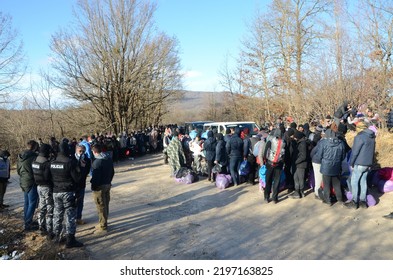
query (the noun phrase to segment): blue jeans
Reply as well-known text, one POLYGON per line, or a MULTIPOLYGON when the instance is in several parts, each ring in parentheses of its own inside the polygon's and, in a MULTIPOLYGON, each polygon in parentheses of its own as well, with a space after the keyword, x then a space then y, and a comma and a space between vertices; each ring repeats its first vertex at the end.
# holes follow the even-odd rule
POLYGON ((234 185, 236 185, 240 184, 240 180, 239 171, 240 165, 243 160, 243 158, 239 157, 231 157, 229 167, 230 165, 230 172, 234 185))
POLYGON ((362 201, 366 201, 367 189, 367 176, 369 168, 368 166, 355 165, 353 171, 351 178, 351 189, 353 197, 353 201, 355 202, 362 201), (359 187, 360 189, 360 196, 359 193, 359 187))
POLYGON ((24 218, 25 228, 29 228, 33 222, 33 218, 35 210, 37 206, 38 201, 38 197, 37 186, 33 185, 31 188, 28 192, 24 192, 24 218))

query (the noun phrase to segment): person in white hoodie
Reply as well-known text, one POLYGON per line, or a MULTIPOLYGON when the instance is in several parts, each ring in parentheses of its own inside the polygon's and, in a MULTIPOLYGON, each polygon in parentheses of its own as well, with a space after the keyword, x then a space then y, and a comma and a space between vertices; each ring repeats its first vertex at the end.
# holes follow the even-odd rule
POLYGON ((200 136, 198 133, 193 140, 189 142, 190 150, 193 154, 194 163, 195 167, 195 170, 200 176, 202 167, 201 162, 201 158, 202 150, 200 136))

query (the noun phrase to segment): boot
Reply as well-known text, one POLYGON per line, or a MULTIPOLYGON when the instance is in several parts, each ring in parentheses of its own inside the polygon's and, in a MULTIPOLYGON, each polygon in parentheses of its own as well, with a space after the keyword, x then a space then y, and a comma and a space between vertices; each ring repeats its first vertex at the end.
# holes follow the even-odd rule
POLYGON ((66 244, 66 248, 80 247, 84 246, 83 243, 80 242, 75 239, 75 235, 73 234, 68 234, 67 237, 66 244))
POLYGON ((53 239, 55 243, 62 244, 64 244, 66 242, 66 238, 63 236, 59 234, 55 234, 54 239, 53 239))

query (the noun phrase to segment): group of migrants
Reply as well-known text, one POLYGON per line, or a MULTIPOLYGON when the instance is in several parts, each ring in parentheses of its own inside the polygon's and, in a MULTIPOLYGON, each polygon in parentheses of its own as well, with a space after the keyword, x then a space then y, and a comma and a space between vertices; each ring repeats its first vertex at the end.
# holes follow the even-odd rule
MULTIPOLYGON (((367 176, 375 162, 375 139, 380 123, 379 115, 374 113, 370 108, 359 108, 349 102, 345 102, 334 112, 333 116, 328 115, 322 120, 311 126, 307 123, 298 125, 290 118, 286 119, 278 118, 275 124, 270 125, 259 131, 251 134, 247 127, 242 130, 238 127, 228 129, 224 134, 213 130, 209 130, 203 134, 195 129, 187 134, 181 129, 166 128, 163 140, 165 163, 171 166, 171 176, 184 167, 193 169, 196 174, 203 175, 202 162, 206 165, 206 173, 208 180, 214 182, 218 173, 230 174, 234 187, 243 182, 255 184, 259 174, 258 170, 262 167, 266 169, 264 193, 264 202, 279 203, 280 177, 285 174, 285 185, 291 198, 300 199, 306 195, 304 191, 312 172, 315 181, 314 188, 315 198, 320 199, 324 204, 333 205, 339 203, 348 208, 367 208, 367 176), (348 145, 345 136, 350 129, 356 133, 352 147, 348 145), (346 163, 352 175, 346 180, 342 181, 343 163, 346 163), (244 176, 238 174, 243 161, 248 161, 248 175, 244 176), (352 192, 352 199, 347 200, 346 191, 352 192), (220 165, 219 172, 215 172, 216 165, 220 165)), ((393 123, 393 115, 389 114, 387 122, 390 129, 393 123)), ((393 219, 393 214, 384 217, 393 219)))
MULTIPOLYGON (((40 141, 31 140, 27 142, 27 149, 17 156, 17 172, 20 178, 20 186, 24 195, 24 231, 31 231, 39 230, 41 234, 58 243, 65 243, 66 248, 80 247, 84 244, 75 239, 76 226, 85 224, 82 215, 87 178, 90 174, 91 188, 98 215, 98 224, 95 228, 97 233, 107 231, 111 183, 114 175, 113 154, 104 151, 109 149, 104 139, 97 139, 93 142, 86 137, 82 137, 79 142, 64 138, 59 142, 53 136, 47 144, 40 141), (33 220, 36 214, 38 220, 33 220)), ((2 204, 6 185, 10 176, 9 152, 0 151, 1 160, 7 163, 8 172, 0 171, 1 201, 2 210, 10 205, 2 204)))

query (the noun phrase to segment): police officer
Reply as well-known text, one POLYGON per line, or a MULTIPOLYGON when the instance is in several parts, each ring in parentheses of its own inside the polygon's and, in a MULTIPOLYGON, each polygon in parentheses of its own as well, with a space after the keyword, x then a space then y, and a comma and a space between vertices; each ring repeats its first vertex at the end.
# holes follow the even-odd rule
POLYGON ((55 160, 51 163, 50 168, 53 184, 54 210, 54 214, 53 229, 56 237, 56 241, 60 243, 62 240, 61 236, 63 220, 65 215, 66 246, 66 248, 78 247, 82 247, 83 243, 79 242, 75 239, 76 225, 76 209, 75 196, 76 184, 79 180, 81 175, 77 160, 69 158, 69 147, 67 143, 63 141, 59 146, 59 152, 55 160))
POLYGON ((50 164, 50 154, 51 146, 48 144, 42 143, 40 147, 38 156, 32 164, 34 179, 36 184, 39 197, 39 208, 38 221, 39 229, 43 235, 46 233, 51 240, 54 237, 53 230, 53 211, 54 207, 53 194, 53 184, 51 179, 50 164))

